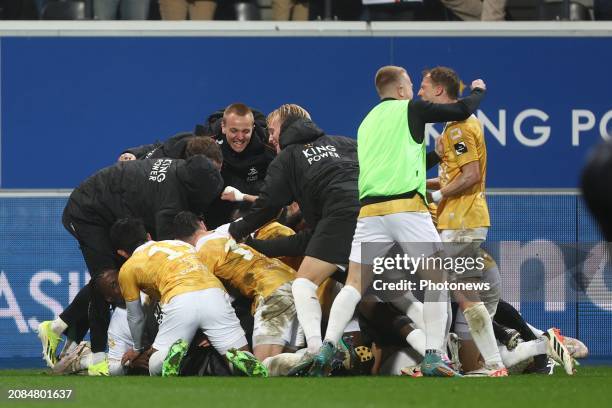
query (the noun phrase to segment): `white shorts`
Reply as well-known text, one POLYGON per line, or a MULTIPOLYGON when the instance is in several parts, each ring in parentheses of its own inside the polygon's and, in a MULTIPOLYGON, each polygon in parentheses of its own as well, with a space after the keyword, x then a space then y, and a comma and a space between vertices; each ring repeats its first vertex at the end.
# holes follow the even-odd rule
POLYGON ((247 345, 245 334, 235 313, 229 301, 227 293, 218 287, 184 293, 173 297, 169 302, 161 306, 162 318, 158 333, 152 347, 165 355, 173 343, 179 339, 183 339, 187 344, 191 342, 198 328, 202 329, 215 349, 223 356, 230 348, 240 348, 247 345))
POLYGON ((488 231, 488 227, 478 227, 480 228, 466 229, 444 230, 440 231, 440 238, 443 243, 452 243, 452 245, 445 245, 446 251, 452 256, 473 256, 473 252, 477 250, 486 239, 488 231))
POLYGON ((289 346, 298 348, 304 345, 304 340, 297 317, 294 301, 291 288, 291 282, 287 282, 279 287, 269 296, 265 298, 260 298, 254 315, 253 340, 253 348, 262 344, 289 346))
POLYGON ((127 310, 117 307, 114 311, 111 318, 108 330, 108 356, 109 360, 121 360, 125 352, 133 348, 133 342, 127 318, 127 310))
POLYGON ((400 244, 405 253, 412 257, 427 256, 441 250, 440 237, 428 212, 402 212, 381 216, 359 218, 354 235, 349 259, 353 262, 369 265, 373 264, 373 259, 377 257, 384 257, 396 242, 400 244), (362 244, 379 243, 368 247, 367 254, 362 254, 362 244))
MULTIPOLYGON (((440 233, 441 240, 444 244, 444 248, 447 255, 453 257, 466 257, 474 259, 480 256, 479 253, 481 244, 485 241, 488 231, 488 227, 478 227, 480 228, 465 229, 443 230, 440 233)), ((454 270, 449 270, 453 279, 459 281, 470 278, 482 278, 484 270, 476 268, 461 273, 453 274, 454 270)))

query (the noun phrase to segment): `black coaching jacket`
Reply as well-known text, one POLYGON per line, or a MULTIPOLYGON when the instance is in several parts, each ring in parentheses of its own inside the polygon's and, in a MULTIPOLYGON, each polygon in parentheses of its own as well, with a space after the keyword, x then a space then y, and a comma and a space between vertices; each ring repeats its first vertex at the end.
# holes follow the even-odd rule
POLYGON ((70 196, 66 209, 70 216, 86 223, 110 226, 118 219, 130 216, 141 218, 155 240, 173 239, 172 233, 174 216, 180 211, 189 210, 197 214, 204 213, 212 201, 221 194, 223 183, 223 179, 210 160, 200 154, 186 160, 163 158, 120 162, 99 171, 88 178, 74 190, 70 196))
POLYGON ((179 159, 185 158, 185 149, 189 140, 194 137, 194 134, 190 132, 181 132, 171 137, 165 141, 152 143, 126 149, 121 153, 132 153, 138 160, 143 159, 163 158, 163 157, 179 159))

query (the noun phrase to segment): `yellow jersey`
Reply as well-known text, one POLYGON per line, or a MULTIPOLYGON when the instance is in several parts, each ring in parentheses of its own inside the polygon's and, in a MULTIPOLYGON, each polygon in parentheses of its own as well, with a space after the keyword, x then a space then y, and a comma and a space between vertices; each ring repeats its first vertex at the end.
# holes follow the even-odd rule
POLYGON ((174 296, 184 293, 211 288, 220 288, 224 290, 223 285, 198 258, 194 247, 182 241, 169 240, 167 241, 150 241, 138 247, 121 268, 119 274, 119 283, 125 301, 130 302, 140 299, 140 290, 155 299, 160 299, 162 304, 168 303, 174 296))
POLYGON ((466 229, 490 226, 489 213, 484 193, 485 187, 487 154, 482 126, 478 119, 473 115, 464 121, 458 122, 451 122, 447 124, 441 137, 443 138, 444 154, 439 167, 439 176, 441 188, 447 185, 460 174, 460 168, 471 162, 478 161, 481 177, 481 181, 459 195, 442 199, 438 205, 438 230, 459 229, 466 229))
POLYGON ((290 228, 275 221, 273 221, 265 225, 257 230, 254 235, 255 238, 265 240, 285 237, 290 236, 296 233, 290 228))
POLYGON ((278 259, 269 258, 246 245, 237 243, 222 229, 218 229, 200 238, 196 244, 197 255, 202 263, 216 276, 237 289, 245 296, 249 298, 255 298, 259 296, 266 298, 282 285, 293 280, 296 272, 278 259))
MULTIPOLYGON (((266 240, 286 237, 296 235, 294 230, 275 221, 263 226, 254 233, 254 237, 257 239, 266 240)), ((287 256, 282 256, 277 258, 290 267, 295 271, 299 269, 304 257, 302 256, 291 257, 287 256)))

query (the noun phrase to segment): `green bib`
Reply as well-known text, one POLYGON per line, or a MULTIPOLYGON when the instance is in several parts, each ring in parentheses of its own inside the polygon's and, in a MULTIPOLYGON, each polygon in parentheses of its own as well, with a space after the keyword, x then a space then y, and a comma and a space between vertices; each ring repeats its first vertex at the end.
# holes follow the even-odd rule
POLYGON ((368 197, 379 197, 399 195, 415 190, 425 198, 426 186, 425 145, 414 141, 409 129, 408 106, 409 100, 387 100, 381 102, 371 110, 361 124, 358 130, 358 155, 360 171, 359 176, 359 195, 360 199, 368 197))

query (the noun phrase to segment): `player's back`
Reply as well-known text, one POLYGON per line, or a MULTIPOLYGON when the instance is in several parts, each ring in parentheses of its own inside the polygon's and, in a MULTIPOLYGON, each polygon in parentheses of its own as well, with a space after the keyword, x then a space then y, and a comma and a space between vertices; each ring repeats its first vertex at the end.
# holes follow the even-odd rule
POLYGON ((129 302, 138 299, 138 293, 132 293, 138 289, 154 297, 155 292, 160 297, 162 305, 169 302, 172 297, 184 293, 216 287, 223 289, 223 285, 199 259, 195 251, 194 247, 182 241, 168 240, 166 241, 151 241, 137 248, 131 257, 122 267, 119 274, 119 280, 125 300, 129 302))
POLYGON ((201 238, 196 245, 196 250, 201 261, 216 276, 239 290, 243 295, 251 298, 258 296, 267 297, 284 283, 292 281, 295 277, 295 271, 285 264, 277 259, 269 258, 246 245, 237 243, 223 231, 216 231, 201 238))

